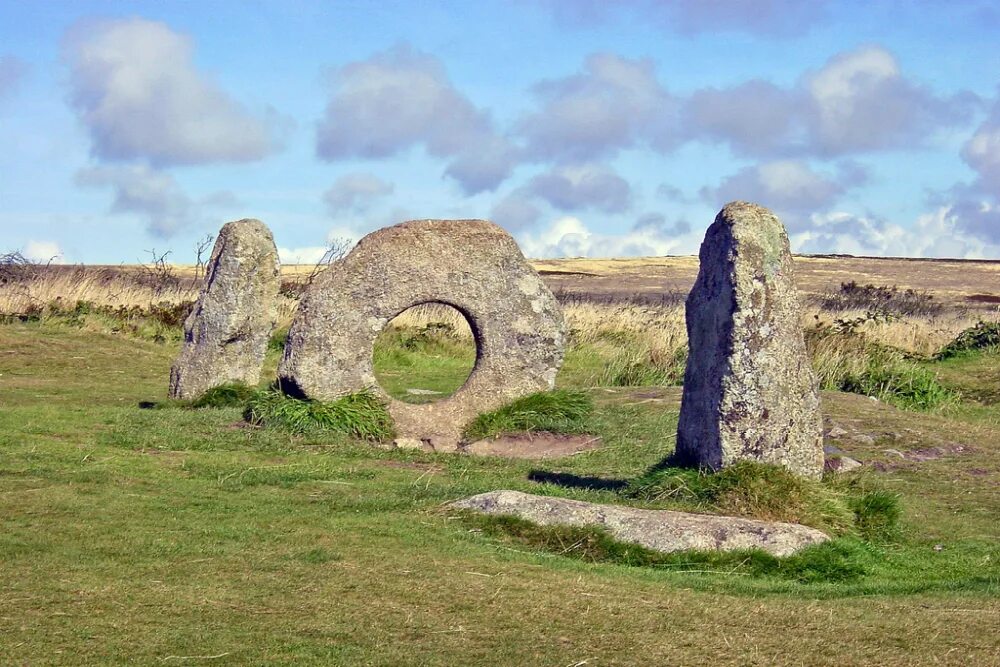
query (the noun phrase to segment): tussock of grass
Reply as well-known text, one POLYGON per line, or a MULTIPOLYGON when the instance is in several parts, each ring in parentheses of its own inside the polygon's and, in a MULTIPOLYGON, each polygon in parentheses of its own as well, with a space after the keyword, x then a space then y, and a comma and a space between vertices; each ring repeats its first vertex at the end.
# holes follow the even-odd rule
POLYGON ((963 331, 951 342, 940 350, 936 356, 937 359, 942 360, 974 352, 1000 348, 1000 322, 992 322, 980 321, 974 326, 963 331))
POLYGON ((268 340, 267 350, 274 352, 283 352, 289 333, 289 326, 283 326, 275 329, 271 334, 268 340))
POLYGON ((557 390, 546 392, 540 392, 516 400, 500 409, 479 415, 464 429, 464 436, 471 440, 494 437, 507 433, 528 432, 579 433, 586 432, 588 425, 587 421, 593 410, 593 403, 589 395, 584 392, 567 390, 557 390))
POLYGON ((958 400, 958 395, 938 382, 936 374, 901 351, 871 341, 864 335, 853 330, 843 330, 823 326, 807 331, 806 340, 822 389, 855 393, 870 396, 903 409, 927 411, 947 406, 958 400))
POLYGON ((277 427, 296 433, 306 433, 316 431, 336 432, 371 441, 386 441, 394 436, 392 420, 384 404, 372 393, 368 391, 350 394, 330 403, 297 399, 287 396, 275 389, 257 393, 251 398, 244 412, 244 418, 251 424, 277 427))
POLYGON ((258 394, 258 390, 239 382, 231 382, 211 388, 200 397, 191 402, 191 407, 196 408, 210 407, 214 408, 244 406, 258 394))
POLYGON ((867 539, 888 537, 895 531, 899 517, 898 498, 877 488, 867 478, 835 476, 821 482, 797 477, 782 467, 746 461, 738 463, 716 472, 679 468, 655 469, 631 483, 624 491, 626 496, 652 502, 672 502, 690 505, 702 511, 808 525, 833 534, 858 535, 867 539))
POLYGON ((679 572, 735 574, 786 579, 807 583, 853 581, 866 574, 871 556, 864 544, 854 539, 844 538, 808 547, 791 556, 780 558, 758 549, 731 551, 684 551, 664 553, 616 540, 604 530, 596 527, 540 526, 517 517, 469 514, 464 519, 488 537, 515 543, 519 545, 592 563, 611 563, 634 567, 649 567, 679 572))

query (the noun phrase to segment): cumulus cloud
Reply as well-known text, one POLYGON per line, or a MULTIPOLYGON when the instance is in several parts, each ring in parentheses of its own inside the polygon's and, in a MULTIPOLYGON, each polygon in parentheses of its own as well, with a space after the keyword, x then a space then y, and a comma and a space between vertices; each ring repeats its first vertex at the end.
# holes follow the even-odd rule
POLYGON ((148 229, 152 234, 162 237, 168 237, 186 227, 194 225, 201 221, 201 217, 198 204, 186 195, 172 176, 143 165, 101 166, 82 170, 76 174, 76 184, 91 187, 113 187, 115 197, 110 212, 121 214, 137 213, 145 219, 148 229))
POLYGON ((631 200, 631 189, 629 183, 608 167, 592 164, 584 164, 558 167, 532 178, 526 186, 528 192, 543 199, 555 208, 566 211, 574 211, 584 209, 594 209, 608 213, 623 212, 629 208, 631 200))
POLYGON ((366 210, 377 200, 386 197, 394 191, 394 185, 369 173, 360 173, 356 172, 345 175, 337 179, 324 195, 324 199, 331 213, 335 215, 348 211, 357 213, 366 210))
POLYGON ((669 223, 666 216, 660 213, 647 213, 638 218, 632 228, 632 232, 654 232, 662 236, 682 236, 691 233, 691 226, 689 222, 683 219, 679 219, 669 223))
POLYGON ((314 265, 324 259, 331 247, 343 248, 348 252, 361 237, 354 229, 340 226, 329 230, 326 236, 327 245, 305 246, 291 248, 278 246, 279 259, 284 264, 309 264, 314 265))
POLYGON ((573 26, 586 26, 605 23, 616 14, 628 14, 641 20, 651 20, 667 29, 678 33, 739 32, 774 37, 784 37, 802 34, 824 17, 828 0, 578 0, 569 3, 563 0, 536 0, 552 11, 558 22, 573 26))
POLYGON ((688 136, 727 143, 737 154, 760 157, 818 156, 826 158, 873 151, 916 147, 924 144, 935 131, 967 121, 979 100, 969 92, 945 98, 905 77, 893 55, 881 47, 869 46, 835 55, 819 70, 805 73, 793 87, 782 88, 765 81, 752 81, 722 89, 703 89, 692 94, 685 104, 683 112, 685 130, 688 136))
POLYGON ((0 100, 7 96, 24 77, 27 72, 27 65, 19 59, 10 55, 0 56, 0 100))
POLYGON ((920 216, 910 228, 868 216, 856 216, 842 212, 813 215, 805 225, 790 234, 790 240, 793 250, 800 253, 837 253, 857 255, 914 257, 937 257, 974 259, 1000 256, 1000 244, 984 240, 977 235, 968 233, 952 207, 941 207, 934 211, 920 216))
POLYGON ((992 111, 962 148, 962 156, 966 163, 977 173, 978 179, 976 186, 980 191, 1000 198, 1000 96, 992 106, 992 111))
POLYGON ((221 162, 243 162, 256 160, 274 150, 273 128, 267 120, 252 115, 208 77, 195 68, 191 40, 162 23, 138 18, 79 22, 68 32, 64 45, 65 58, 70 68, 71 104, 90 135, 93 155, 104 160, 144 160, 156 166, 221 162))
POLYGON ((795 160, 779 160, 744 168, 727 178, 718 187, 701 189, 703 199, 718 209, 728 201, 739 200, 754 201, 773 209, 780 215, 789 218, 785 224, 793 223, 802 216, 825 210, 850 188, 863 183, 867 180, 867 175, 861 167, 852 163, 844 163, 837 174, 831 175, 815 171, 806 162, 795 160))
POLYGON ((690 245, 690 239, 680 239, 652 228, 634 229, 623 234, 608 234, 592 231, 577 217, 560 217, 547 227, 532 233, 526 232, 517 237, 525 256, 536 258, 567 257, 604 257, 657 256, 675 253, 686 244, 690 245))
POLYGON ((529 154, 533 159, 578 162, 609 156, 622 149, 644 144, 665 148, 674 145, 677 101, 657 80, 652 62, 648 60, 633 60, 613 54, 599 53, 586 58, 583 72, 561 79, 544 81, 535 85, 533 91, 541 107, 523 118, 518 127, 519 134, 527 141, 529 154))
POLYGON ((541 211, 534 202, 532 196, 523 188, 519 188, 502 199, 493 206, 490 217, 492 221, 509 230, 517 230, 533 226, 541 216, 541 211))
POLYGON ((798 35, 806 31, 824 17, 828 0, 660 0, 649 4, 660 9, 669 25, 682 33, 727 32, 742 32, 773 37, 798 35))
POLYGON ((451 160, 446 171, 469 194, 494 188, 507 177, 516 162, 516 151, 512 145, 495 132, 490 114, 477 108, 454 87, 438 59, 404 45, 374 55, 368 59, 347 64, 333 73, 333 91, 324 116, 317 128, 317 155, 329 161, 353 158, 385 158, 415 146, 423 146, 430 155, 451 160))
POLYGON ((41 264, 61 264, 65 263, 65 254, 57 243, 53 241, 49 241, 29 240, 25 246, 23 253, 24 257, 33 262, 41 264))

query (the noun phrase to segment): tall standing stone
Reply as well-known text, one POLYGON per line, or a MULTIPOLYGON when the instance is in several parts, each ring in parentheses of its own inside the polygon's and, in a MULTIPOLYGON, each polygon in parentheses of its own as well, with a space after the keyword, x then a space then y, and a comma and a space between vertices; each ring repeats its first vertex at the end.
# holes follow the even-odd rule
POLYGON ((686 313, 689 347, 677 441, 677 461, 717 469, 745 460, 782 465, 799 475, 819 478, 823 468, 822 427, 817 386, 803 338, 800 306, 786 231, 776 216, 766 208, 747 202, 732 202, 724 207, 706 233, 700 252, 700 272, 687 300, 686 313))
POLYGON ((219 384, 237 381, 253 386, 258 383, 268 341, 276 322, 276 299, 280 284, 280 265, 277 250, 270 230, 260 220, 244 219, 224 224, 217 237, 195 308, 185 322, 183 347, 171 370, 169 394, 172 398, 193 399, 219 384))

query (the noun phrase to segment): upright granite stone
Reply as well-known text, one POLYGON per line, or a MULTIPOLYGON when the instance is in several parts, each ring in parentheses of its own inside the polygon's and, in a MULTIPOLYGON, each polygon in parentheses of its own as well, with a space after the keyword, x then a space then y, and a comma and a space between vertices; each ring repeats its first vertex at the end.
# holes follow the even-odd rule
POLYGON ((279 383, 290 395, 327 401, 366 389, 374 390, 387 404, 402 444, 452 452, 458 446, 462 427, 481 412, 493 410, 516 398, 552 388, 563 357, 565 326, 561 310, 554 296, 524 258, 514 239, 500 227, 484 220, 417 220, 399 224, 367 235, 348 255, 321 274, 303 294, 279 367, 279 383), (372 353, 376 338, 392 318, 414 305, 436 302, 454 307, 468 319, 477 347, 476 365, 464 385, 453 395, 431 404, 415 405, 393 400, 379 386, 374 375, 372 353))
POLYGON ((258 383, 268 341, 276 322, 275 306, 280 283, 280 267, 278 255, 270 230, 259 220, 245 219, 225 224, 217 237, 195 308, 185 322, 183 347, 171 370, 169 394, 172 398, 193 399, 219 384, 237 381, 253 386, 258 383))
POLYGON ((689 346, 675 456, 681 462, 716 469, 744 460, 783 465, 800 476, 819 477, 823 471, 822 427, 817 384, 804 343, 800 308, 787 235, 779 219, 766 208, 747 202, 733 202, 725 206, 707 232, 700 251, 700 272, 687 300, 686 313, 689 346))

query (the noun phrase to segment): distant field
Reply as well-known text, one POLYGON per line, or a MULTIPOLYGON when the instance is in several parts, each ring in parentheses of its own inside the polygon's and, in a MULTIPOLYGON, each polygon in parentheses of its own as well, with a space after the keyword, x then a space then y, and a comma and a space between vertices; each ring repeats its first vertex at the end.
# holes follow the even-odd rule
MULTIPOLYGON (((838 288, 842 282, 853 281, 863 284, 890 285, 926 291, 951 304, 978 307, 1000 306, 1000 260, 952 260, 831 256, 795 256, 796 280, 805 294, 821 294, 838 288)), ((551 289, 568 294, 613 299, 636 296, 651 296, 665 292, 687 293, 694 281, 698 270, 698 258, 693 256, 615 259, 562 259, 532 260, 531 264, 539 271, 551 289)), ((315 269, 313 265, 284 265, 281 272, 289 279, 303 278, 315 269)), ((133 272, 141 270, 135 265, 105 266, 94 265, 88 268, 133 272)), ((195 269, 189 265, 179 265, 174 268, 180 276, 193 277, 195 269)), ((51 267, 57 271, 67 271, 73 267, 51 267)))

